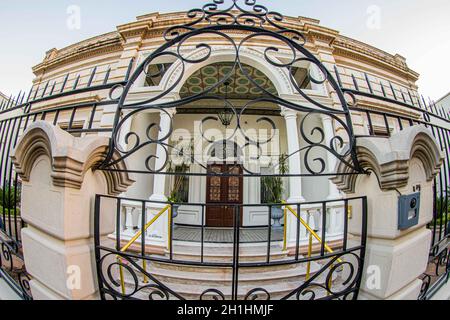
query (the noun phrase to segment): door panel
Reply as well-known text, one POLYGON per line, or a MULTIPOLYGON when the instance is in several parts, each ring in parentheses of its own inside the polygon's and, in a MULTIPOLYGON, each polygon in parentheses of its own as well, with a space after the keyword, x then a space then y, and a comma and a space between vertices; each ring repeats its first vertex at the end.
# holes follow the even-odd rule
MULTIPOLYGON (((207 194, 206 201, 207 205, 206 216, 206 225, 210 227, 233 227, 234 221, 234 204, 243 204, 243 177, 237 177, 211 176, 207 178, 207 194), (214 204, 221 204, 215 207, 214 204), (226 206, 226 204, 230 204, 230 206, 226 206)), ((242 174, 242 167, 237 165, 214 164, 209 166, 209 172, 217 173, 242 174)))

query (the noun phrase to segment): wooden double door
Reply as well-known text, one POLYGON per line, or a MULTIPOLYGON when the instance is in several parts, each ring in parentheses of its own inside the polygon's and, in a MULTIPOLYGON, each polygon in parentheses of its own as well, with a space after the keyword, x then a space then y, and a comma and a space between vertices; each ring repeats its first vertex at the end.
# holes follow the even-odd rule
MULTIPOLYGON (((211 175, 207 177, 206 214, 206 225, 209 227, 216 227, 229 228, 234 226, 234 218, 236 205, 243 205, 243 187, 242 166, 235 164, 212 164, 208 166, 208 172, 220 175, 211 175), (221 176, 221 174, 237 175, 239 176, 221 176)), ((242 207, 240 207, 239 214, 241 217, 241 226, 242 224, 242 207)))

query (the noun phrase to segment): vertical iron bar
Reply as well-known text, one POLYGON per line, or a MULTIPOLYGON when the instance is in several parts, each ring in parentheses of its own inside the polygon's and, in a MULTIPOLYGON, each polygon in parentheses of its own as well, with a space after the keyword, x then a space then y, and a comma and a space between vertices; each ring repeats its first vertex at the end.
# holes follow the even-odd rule
POLYGON ((27 104, 28 102, 31 97, 32 92, 33 90, 33 86, 32 86, 27 97, 26 102, 27 104))
POLYGON ((412 106, 415 106, 411 91, 408 89, 407 88, 408 93, 412 106))
POLYGON ((343 88, 343 86, 340 74, 339 73, 338 67, 335 65, 334 64, 334 68, 337 80, 340 87, 343 88))
MULTIPOLYGON (((116 215, 116 251, 119 252, 120 252, 121 248, 121 199, 119 198, 117 198, 116 215)), ((125 221, 127 217, 125 215, 125 221)))
POLYGON ((380 84, 383 96, 386 97, 387 97, 386 91, 382 82, 380 80, 380 84))
POLYGON ((383 116, 386 127, 387 133, 390 138, 391 134, 391 133, 388 119, 385 113, 383 113, 383 116))
POLYGON ((327 213, 327 207, 326 202, 323 202, 322 205, 322 235, 321 252, 321 256, 324 256, 325 254, 326 235, 326 225, 327 221, 326 217, 327 213))
POLYGON ((393 94, 394 99, 397 100, 397 96, 395 92, 395 90, 392 83, 390 82, 392 81, 389 81, 389 85, 393 94))
POLYGON ((366 113, 369 124, 369 135, 371 136, 375 135, 374 129, 372 121, 370 112, 368 110, 366 113))
POLYGON ((266 261, 268 265, 270 262, 271 247, 272 229, 271 222, 272 218, 272 212, 273 208, 271 204, 269 207, 268 226, 268 235, 267 252, 267 256, 266 261))
MULTIPOLYGON (((14 207, 12 208, 14 212, 14 223, 15 235, 16 241, 18 241, 17 218, 17 208, 16 204, 17 196, 17 185, 15 185, 14 188, 14 192, 13 203, 14 207)), ((13 150, 15 149, 18 140, 20 128, 22 123, 23 117, 18 118, 15 119, 20 121, 18 123, 17 129, 14 127, 12 135, 15 135, 15 137, 11 139, 13 140, 12 145, 13 150)), ((13 165, 8 153, 8 159, 7 164, 9 161, 9 177, 8 179, 10 188, 9 189, 9 194, 8 199, 11 199, 11 183, 13 175, 13 165)), ((11 217, 11 208, 9 213, 11 217)), ((17 180, 17 173, 16 176, 15 180, 17 180)))
POLYGON ((235 274, 236 272, 235 279, 236 283, 234 296, 236 301, 238 298, 239 277, 240 256, 240 222, 241 224, 240 217, 241 208, 239 205, 235 207, 237 224, 236 223, 237 230, 236 234, 237 238, 236 244, 237 242, 236 259, 236 264, 235 274))
POLYGON ((93 123, 95 118, 95 114, 97 110, 97 104, 94 104, 92 109, 90 117, 89 122, 88 128, 89 130, 93 128, 93 123))
MULTIPOLYGON (((363 208, 362 216, 361 245, 360 256, 359 258, 362 266, 364 266, 366 250, 367 240, 367 197, 362 198, 362 210, 363 208)), ((362 270, 358 272, 358 279, 356 285, 357 290, 355 295, 354 296, 354 300, 358 300, 359 293, 361 285, 363 275, 363 271, 362 270)))
MULTIPOLYGON (((448 209, 443 207, 444 203, 443 195, 444 197, 443 182, 443 171, 441 170, 439 174, 440 197, 440 215, 439 217, 441 222, 440 227, 440 231, 439 240, 440 242, 443 238, 443 227, 442 222, 443 220, 444 210, 448 209)), ((436 129, 439 139, 438 139, 441 150, 441 151, 445 151, 442 149, 444 149, 442 141, 441 133, 439 129, 436 129)))
POLYGON ((93 81, 96 74, 97 69, 97 65, 96 67, 94 67, 91 74, 87 84, 87 87, 91 87, 93 81))
POLYGON ((349 221, 348 221, 350 217, 349 216, 349 203, 348 199, 345 199, 344 202, 345 203, 344 208, 344 226, 343 251, 345 251, 347 250, 348 234, 348 225, 349 221))
POLYGON ((52 96, 54 92, 56 85, 56 81, 54 81, 53 85, 49 94, 49 96, 52 96))
POLYGON ((202 217, 201 215, 201 263, 204 263, 204 239, 205 217, 205 205, 202 204, 201 207, 202 208, 201 213, 202 217))
POLYGON ((131 74, 132 69, 134 61, 134 58, 131 58, 129 63, 128 67, 124 81, 128 81, 131 74))
POLYGON ((360 91, 359 88, 359 86, 355 77, 353 73, 352 76, 352 78, 354 86, 356 91, 360 91))
POLYGON ((64 77, 60 91, 60 93, 63 93, 69 77, 69 74, 65 74, 67 75, 64 77))
MULTIPOLYGON (((300 239, 301 225, 300 221, 301 215, 301 205, 299 204, 297 204, 297 213, 298 217, 296 222, 297 228, 296 226, 297 231, 296 238, 296 251, 295 260, 297 261, 299 260, 300 250, 300 239)), ((286 221, 285 223, 287 223, 286 221)))
POLYGON ((405 104, 407 103, 407 101, 404 93, 403 90, 399 91, 401 92, 402 99, 405 104))
POLYGON ((108 82, 111 70, 110 66, 107 70, 106 75, 105 73, 105 77, 103 83, 105 86, 108 82))
POLYGON ((59 116, 60 112, 60 110, 58 109, 55 114, 54 121, 53 120, 53 124, 55 127, 58 123, 59 116))
MULTIPOLYGON (((450 176, 449 178, 450 170, 450 146, 449 135, 450 131, 447 130, 442 128, 441 130, 444 137, 444 146, 446 157, 446 161, 444 161, 444 168, 445 186, 444 190, 446 195, 445 200, 445 208, 449 208, 449 195, 448 193, 450 189, 449 190, 450 176)), ((446 209, 445 224, 445 235, 449 234, 450 230, 448 230, 448 219, 449 215, 446 209)))
POLYGON ((38 99, 37 98, 38 93, 40 88, 40 86, 38 85, 35 92, 33 99, 34 100, 38 99))
POLYGON ((237 298, 236 294, 237 280, 236 274, 237 266, 237 257, 239 250, 239 246, 237 242, 238 238, 237 237, 237 214, 236 207, 234 207, 233 228, 234 232, 233 239, 233 251, 232 272, 232 300, 236 300, 237 298))
POLYGON ((97 268, 97 279, 99 287, 100 295, 102 300, 105 300, 104 288, 102 279, 100 262, 101 258, 100 245, 100 213, 101 197, 97 194, 95 197, 94 223, 94 237, 95 255, 97 268))
POLYGON ((373 94, 374 94, 373 89, 371 84, 367 73, 364 73, 365 77, 369 90, 370 93, 373 94))
POLYGON ((141 204, 141 252, 142 266, 144 271, 143 274, 143 281, 146 285, 148 282, 148 278, 146 273, 147 271, 146 249, 146 240, 145 242, 146 234, 145 226, 146 224, 146 205, 145 201, 142 201, 141 204))
POLYGON ((401 117, 396 118, 398 119, 398 122, 400 131, 404 130, 403 129, 403 126, 401 117))
POLYGON ((41 98, 44 98, 45 95, 49 85, 49 81, 47 81, 47 82, 42 93, 41 98))
POLYGON ((80 80, 81 75, 80 74, 76 77, 72 90, 76 90, 80 80))
POLYGON ((173 203, 171 203, 170 206, 171 209, 170 210, 168 214, 169 214, 169 228, 170 232, 169 245, 169 257, 171 262, 173 259, 173 227, 174 223, 173 218, 173 203))
POLYGON ((77 111, 77 107, 74 107, 72 111, 68 127, 68 130, 72 130, 73 126, 73 122, 75 117, 75 115, 77 111))
MULTIPOLYGON (((7 164, 9 156, 9 151, 11 143, 10 144, 11 137, 9 136, 11 132, 11 127, 12 119, 9 119, 8 126, 6 133, 5 140, 2 153, 1 166, 2 171, 3 175, 2 184, 2 191, 3 199, 5 199, 6 193, 6 180, 7 170, 8 164, 7 164), (6 158, 5 160, 5 156, 6 154, 6 158)), ((8 229, 9 233, 8 235, 11 236, 11 218, 9 213, 8 215, 8 219, 9 225, 8 229)), ((4 204, 3 207, 3 220, 6 224, 6 209, 4 204)), ((13 125, 14 127, 15 125, 15 120, 13 125)))

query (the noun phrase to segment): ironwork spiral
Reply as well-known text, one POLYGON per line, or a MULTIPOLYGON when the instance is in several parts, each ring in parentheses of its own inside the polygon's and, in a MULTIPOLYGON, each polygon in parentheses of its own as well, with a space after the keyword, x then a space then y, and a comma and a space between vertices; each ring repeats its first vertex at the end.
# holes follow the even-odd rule
MULTIPOLYGON (((110 94, 111 99, 119 100, 111 143, 107 158, 99 167, 104 170, 114 170, 115 165, 150 145, 158 146, 164 152, 164 162, 157 168, 151 164, 157 159, 157 154, 151 154, 143 161, 145 169, 129 168, 132 172, 154 174, 167 171, 170 154, 180 152, 170 139, 174 130, 173 120, 168 110, 206 99, 214 99, 222 102, 237 117, 236 126, 232 128, 230 136, 225 136, 223 140, 230 140, 239 134, 247 142, 240 145, 243 155, 248 147, 257 149, 255 159, 259 158, 261 145, 271 142, 273 136, 263 141, 255 140, 246 133, 242 125, 242 117, 247 109, 255 103, 272 103, 286 109, 302 113, 303 117, 298 134, 304 143, 300 149, 292 153, 288 157, 300 154, 307 171, 304 175, 325 175, 327 161, 325 155, 314 156, 315 152, 321 150, 331 154, 351 168, 353 173, 362 172, 356 157, 355 142, 347 100, 333 76, 317 58, 304 47, 306 39, 299 31, 285 27, 283 15, 273 12, 251 0, 241 1, 234 0, 230 1, 216 0, 198 9, 193 9, 187 13, 188 23, 168 28, 164 34, 165 43, 151 54, 138 66, 126 85, 118 85, 112 88, 110 94), (234 54, 233 68, 215 83, 199 93, 172 101, 166 99, 187 78, 186 69, 207 64, 213 53, 213 46, 201 39, 210 35, 223 41, 234 54), (289 101, 269 91, 252 78, 243 65, 241 53, 251 41, 269 39, 278 44, 264 48, 263 57, 268 66, 278 69, 288 75, 290 85, 298 96, 298 101, 289 101), (237 68, 261 94, 259 98, 249 101, 240 111, 231 103, 222 97, 214 94, 214 90, 220 87, 232 77, 237 68), (293 75, 295 66, 302 62, 310 63, 317 71, 315 75, 310 72, 308 76, 311 82, 315 84, 326 85, 336 93, 339 103, 332 106, 324 104, 297 84, 293 75), (163 83, 168 83, 168 87, 162 92, 137 102, 129 100, 129 96, 137 80, 143 75, 150 77, 170 77, 163 83), (148 125, 145 136, 128 128, 124 125, 140 114, 150 112, 170 117, 170 128, 162 134, 158 123, 148 125), (312 128, 307 128, 312 117, 328 116, 342 129, 340 134, 326 137, 321 126, 317 125, 312 128), (167 71, 165 66, 150 74, 147 68, 160 58, 168 58, 175 62, 167 71), (238 42, 228 33, 234 30, 250 33, 238 42), (281 46, 284 51, 285 61, 279 61, 273 56, 279 51, 281 46), (182 49, 195 42, 196 52, 187 52, 182 49), (155 128, 159 131, 156 138, 150 134, 155 128), (349 144, 349 148, 343 148, 345 140, 349 144), (126 147, 121 144, 121 139, 126 143, 126 147)), ((273 130, 277 129, 268 117, 261 117, 256 121, 269 123, 273 130)), ((258 173, 244 167, 243 174, 259 175, 258 173)), ((203 166, 202 162, 192 157, 191 162, 203 166)), ((203 121, 219 121, 214 117, 207 117, 203 121)), ((211 143, 207 138, 202 134, 205 141, 211 143)))

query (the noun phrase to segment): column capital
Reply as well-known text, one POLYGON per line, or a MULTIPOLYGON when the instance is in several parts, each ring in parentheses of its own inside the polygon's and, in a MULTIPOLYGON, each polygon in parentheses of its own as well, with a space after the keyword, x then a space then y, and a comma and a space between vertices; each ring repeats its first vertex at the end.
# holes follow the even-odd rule
POLYGON ((160 113, 161 116, 168 116, 172 117, 176 115, 177 113, 177 109, 175 108, 166 108, 160 111, 160 113))
POLYGON ((281 114, 285 119, 294 118, 296 119, 298 115, 298 112, 295 110, 284 107, 281 107, 281 114))

